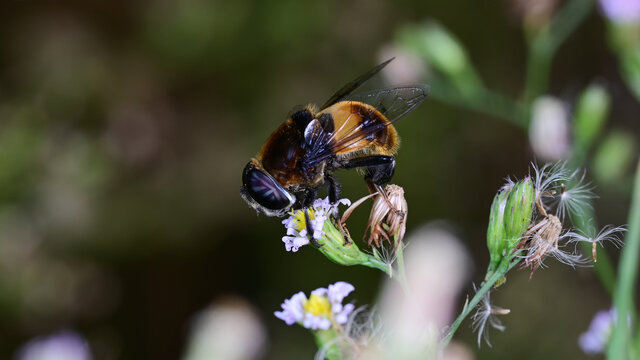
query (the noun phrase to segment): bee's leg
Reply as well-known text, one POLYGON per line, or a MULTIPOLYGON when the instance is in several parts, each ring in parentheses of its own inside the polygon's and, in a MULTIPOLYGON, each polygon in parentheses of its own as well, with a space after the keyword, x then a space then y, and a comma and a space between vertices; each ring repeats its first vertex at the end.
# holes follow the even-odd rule
POLYGON ((339 199, 341 191, 341 185, 337 179, 332 175, 327 173, 326 175, 325 173, 325 178, 327 182, 328 188, 328 193, 329 201, 333 204, 335 204, 339 199))
POLYGON ((297 201, 303 210, 305 218, 305 225, 307 232, 307 237, 311 243, 317 247, 321 247, 322 246, 313 236, 314 231, 311 225, 311 220, 308 212, 308 208, 312 207, 313 203, 317 196, 317 190, 312 188, 306 188, 296 194, 297 201))
POLYGON ((349 169, 356 168, 365 168, 365 180, 376 185, 380 185, 388 183, 393 176, 395 167, 395 159, 393 156, 377 155, 351 159, 343 162, 340 165, 341 168, 349 169))
POLYGON ((317 197, 317 190, 312 188, 307 188, 302 190, 295 193, 296 199, 296 204, 298 204, 299 208, 308 208, 312 206, 314 201, 317 197))
MULTIPOLYGON (((365 168, 365 180, 369 189, 370 193, 379 193, 384 199, 390 209, 394 209, 381 185, 389 182, 393 176, 395 168, 395 158, 392 156, 377 155, 379 156, 371 156, 360 158, 352 159, 342 164, 342 168, 365 168)), ((395 210, 399 215, 403 214, 400 210, 396 209, 395 210)))
POLYGON ((311 226, 311 221, 308 212, 307 207, 305 207, 304 210, 305 221, 307 232, 307 236, 309 240, 314 246, 319 247, 323 246, 323 244, 321 244, 313 237, 313 233, 314 231, 311 226))
MULTIPOLYGON (((336 204, 339 199, 341 190, 341 186, 338 180, 330 174, 326 173, 325 176, 328 186, 328 192, 329 200, 332 204, 336 204)), ((343 222, 338 219, 337 223, 338 227, 342 234, 345 240, 344 244, 346 245, 350 243, 350 235, 343 222)))

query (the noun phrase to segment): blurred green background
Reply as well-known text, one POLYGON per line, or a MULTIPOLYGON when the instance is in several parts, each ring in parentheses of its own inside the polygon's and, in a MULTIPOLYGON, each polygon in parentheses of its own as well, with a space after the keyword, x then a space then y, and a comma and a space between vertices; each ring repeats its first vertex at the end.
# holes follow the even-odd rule
MULTIPOLYGON (((323 102, 333 91, 382 60, 406 30, 435 20, 458 39, 485 85, 512 98, 521 98, 527 60, 522 1, 477 2, 454 0, 446 2, 406 1, 253 1, 239 0, 55 1, 10 0, 0 5, 0 348, 0 358, 11 358, 20 345, 32 337, 71 328, 86 336, 96 359, 177 359, 184 353, 190 325, 197 312, 228 295, 243 297, 254 306, 269 332, 265 359, 310 358, 315 352, 314 340, 302 328, 288 327, 272 315, 285 297, 341 280, 355 284, 357 304, 373 304, 383 275, 369 268, 346 268, 331 263, 311 248, 288 254, 281 240, 284 231, 279 219, 257 216, 238 196, 242 168, 294 106, 323 102)), ((408 231, 438 218, 454 225, 475 261, 473 282, 480 283, 488 262, 485 240, 489 205, 506 176, 524 177, 534 156, 525 131, 499 118, 429 98, 419 109, 396 124, 402 139, 394 183, 404 186, 409 204, 408 231)), ((493 348, 477 348, 467 321, 456 338, 469 345, 479 359, 586 358, 576 343, 596 311, 610 307, 610 299, 590 268, 574 269, 553 262, 530 281, 526 270, 510 274, 508 285, 491 295, 496 304, 512 309, 503 321, 508 331, 492 334, 493 348)), ((640 106, 622 80, 614 54, 608 48, 603 17, 594 9, 560 49, 552 64, 548 93, 573 105, 583 88, 595 80, 611 93, 611 111, 605 129, 618 131, 628 146, 638 143, 640 106)), ((596 182, 595 211, 600 223, 624 224, 627 216, 631 172, 624 161, 613 176, 596 182)), ((357 173, 342 171, 343 196, 355 199, 368 192, 357 173)), ((368 211, 362 211, 349 222, 355 239, 362 235, 368 211)), ((367 86, 386 86, 381 77, 367 86)), ((441 89, 432 83, 433 95, 441 89)), ((421 81, 429 83, 427 70, 421 81)))

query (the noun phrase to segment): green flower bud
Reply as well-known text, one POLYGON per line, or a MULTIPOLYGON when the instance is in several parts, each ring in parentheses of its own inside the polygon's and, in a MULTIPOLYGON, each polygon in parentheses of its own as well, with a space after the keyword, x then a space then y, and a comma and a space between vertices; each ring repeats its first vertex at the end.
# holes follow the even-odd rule
POLYGON ((509 186, 501 189, 495 196, 491 208, 488 230, 487 231, 487 245, 490 255, 489 273, 496 269, 503 257, 503 252, 508 242, 505 230, 504 217, 509 195, 513 187, 509 186))
POLYGON ((535 201, 535 191, 532 179, 528 177, 514 184, 511 183, 502 188, 496 195, 492 204, 488 229, 487 232, 487 244, 490 255, 490 262, 488 272, 488 276, 495 271, 504 257, 509 255, 518 244, 531 223, 535 201))
POLYGON ((531 222, 535 200, 535 191, 532 179, 529 177, 520 181, 513 186, 506 204, 506 208, 504 218, 506 235, 508 244, 506 245, 507 253, 512 251, 518 244, 529 226, 531 222))

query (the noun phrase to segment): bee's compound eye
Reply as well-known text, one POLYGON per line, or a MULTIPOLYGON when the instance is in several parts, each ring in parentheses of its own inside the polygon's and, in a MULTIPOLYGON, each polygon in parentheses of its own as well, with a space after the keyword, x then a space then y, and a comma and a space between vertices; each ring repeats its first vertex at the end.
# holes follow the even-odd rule
POLYGON ((273 210, 279 210, 284 209, 294 204, 295 198, 288 192, 277 182, 269 175, 257 169, 253 168, 254 169, 247 169, 243 175, 243 183, 249 194, 256 202, 268 209, 273 210))

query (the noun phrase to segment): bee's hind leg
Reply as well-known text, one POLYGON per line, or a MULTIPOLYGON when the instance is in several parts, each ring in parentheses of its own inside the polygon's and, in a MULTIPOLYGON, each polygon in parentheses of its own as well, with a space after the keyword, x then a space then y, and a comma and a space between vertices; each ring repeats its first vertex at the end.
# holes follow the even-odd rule
POLYGON ((347 169, 358 168, 365 168, 365 180, 369 183, 376 185, 380 185, 388 183, 394 175, 395 165, 395 159, 393 156, 381 155, 373 155, 364 157, 351 159, 346 161, 341 164, 341 168, 347 169))
MULTIPOLYGON (((394 209, 381 185, 389 182, 394 175, 395 165, 395 159, 393 156, 379 155, 371 156, 352 159, 343 164, 343 168, 365 168, 365 180, 371 194, 376 193, 376 192, 382 196, 390 209, 394 209)), ((400 210, 396 209, 399 214, 403 214, 400 210)))

